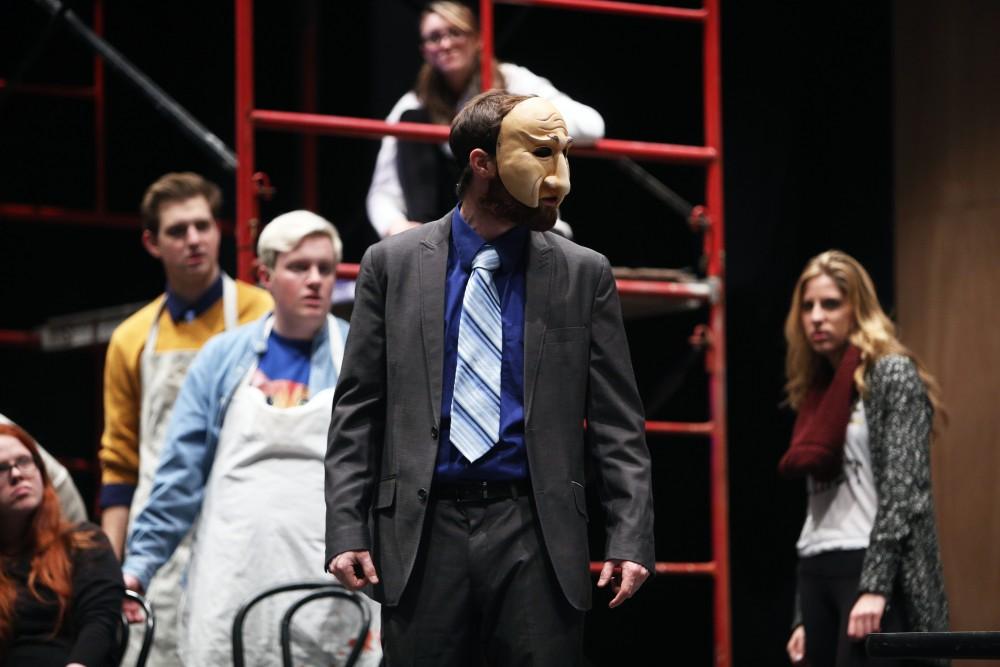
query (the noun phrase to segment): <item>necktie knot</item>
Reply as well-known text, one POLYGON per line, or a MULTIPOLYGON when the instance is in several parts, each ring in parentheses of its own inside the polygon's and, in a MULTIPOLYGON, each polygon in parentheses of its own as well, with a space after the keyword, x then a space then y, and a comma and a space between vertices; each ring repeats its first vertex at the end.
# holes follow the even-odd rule
POLYGON ((472 269, 474 270, 482 268, 488 271, 493 272, 500 267, 500 258, 495 248, 486 244, 477 254, 473 260, 472 269))

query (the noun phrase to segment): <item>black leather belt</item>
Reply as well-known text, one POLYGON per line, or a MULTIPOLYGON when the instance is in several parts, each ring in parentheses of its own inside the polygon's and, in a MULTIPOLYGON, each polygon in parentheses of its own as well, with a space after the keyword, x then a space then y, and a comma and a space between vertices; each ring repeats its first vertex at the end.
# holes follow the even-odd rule
POLYGON ((517 481, 489 481, 469 482, 435 483, 432 487, 432 497, 441 500, 450 500, 460 502, 487 502, 502 499, 516 499, 522 496, 531 496, 531 486, 529 480, 519 480, 517 481))

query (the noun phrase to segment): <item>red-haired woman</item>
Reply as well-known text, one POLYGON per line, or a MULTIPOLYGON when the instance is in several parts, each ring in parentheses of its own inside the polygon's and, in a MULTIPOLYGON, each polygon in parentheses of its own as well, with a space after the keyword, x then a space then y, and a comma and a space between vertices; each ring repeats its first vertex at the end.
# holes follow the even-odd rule
POLYGON ((108 664, 114 659, 115 636, 124 592, 119 565, 107 540, 96 526, 89 524, 70 525, 62 516, 57 496, 45 471, 39 452, 32 438, 18 426, 0 424, 0 665, 42 667, 51 665, 96 667, 108 664))

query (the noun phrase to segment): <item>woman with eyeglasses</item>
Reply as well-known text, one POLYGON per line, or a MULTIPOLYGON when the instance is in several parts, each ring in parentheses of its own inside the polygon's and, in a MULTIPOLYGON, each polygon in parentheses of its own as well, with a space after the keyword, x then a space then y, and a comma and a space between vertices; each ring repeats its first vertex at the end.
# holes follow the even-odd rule
POLYGON ((806 661, 812 667, 854 667, 899 664, 891 661, 869 662, 862 640, 872 632, 948 630, 948 614, 932 499, 929 451, 935 409, 940 407, 938 384, 896 336, 894 325, 881 308, 871 278, 858 261, 835 249, 817 255, 807 265, 796 284, 785 326, 787 346, 786 373, 788 402, 798 413, 790 447, 779 463, 779 472, 786 478, 807 477, 808 502, 806 519, 797 544, 799 557, 796 620, 786 650, 793 665, 806 661))
POLYGON ((107 539, 96 525, 84 523, 73 526, 63 518, 58 499, 33 439, 19 427, 0 423, 0 665, 7 667, 78 667, 96 667, 114 664, 117 630, 124 591, 120 567, 107 539))
MULTIPOLYGON (((39 443, 35 442, 36 446, 49 478, 58 496, 63 514, 69 522, 78 522, 86 520, 87 514, 83 500, 68 470, 54 457, 42 447, 39 443)), ((0 424, 14 424, 5 414, 0 413, 0 424)))
MULTIPOLYGON (((390 122, 398 121, 449 124, 466 101, 480 92, 480 38, 475 17, 471 9, 460 2, 440 1, 428 4, 420 18, 420 48, 425 61, 418 74, 415 86, 398 101, 386 119, 390 122)), ((367 199, 367 210, 371 223, 383 238, 444 215, 456 204, 455 186, 461 169, 446 145, 398 140, 394 137, 385 137, 382 141, 367 199)), ((547 80, 518 65, 493 61, 492 69, 493 86, 517 94, 531 94, 546 98, 558 108, 568 125, 569 134, 580 144, 604 137, 604 121, 597 111, 572 99, 558 90, 547 80)))

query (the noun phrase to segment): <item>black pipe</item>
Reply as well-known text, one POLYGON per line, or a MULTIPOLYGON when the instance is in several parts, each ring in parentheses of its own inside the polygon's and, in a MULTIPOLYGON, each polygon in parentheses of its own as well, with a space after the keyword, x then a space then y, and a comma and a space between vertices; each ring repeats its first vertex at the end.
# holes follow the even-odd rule
POLYGON ((1000 632, 984 632, 922 632, 878 633, 869 635, 866 640, 866 649, 869 656, 883 658, 919 658, 992 659, 1000 658, 1000 632))
POLYGON ((692 205, 641 166, 630 158, 620 158, 614 161, 617 166, 651 194, 679 215, 686 221, 690 218, 693 209, 692 205))
POLYGON ((80 19, 59 0, 34 0, 54 17, 60 16, 73 33, 89 47, 103 57, 107 64, 121 75, 151 101, 156 110, 186 133, 224 169, 234 173, 238 165, 236 155, 215 135, 205 127, 186 110, 103 39, 90 30, 80 19))

